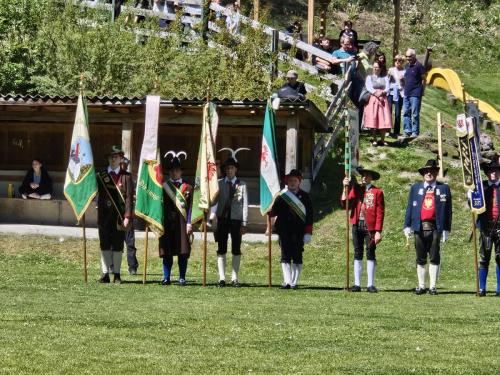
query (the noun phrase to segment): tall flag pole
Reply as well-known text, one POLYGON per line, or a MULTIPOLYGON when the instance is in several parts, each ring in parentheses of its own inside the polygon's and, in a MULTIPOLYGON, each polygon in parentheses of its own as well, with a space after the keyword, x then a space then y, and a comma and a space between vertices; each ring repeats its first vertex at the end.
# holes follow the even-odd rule
POLYGON ((203 278, 202 285, 206 287, 206 268, 207 246, 207 214, 210 208, 215 201, 219 192, 217 170, 215 159, 215 146, 218 124, 218 117, 215 104, 209 100, 209 96, 207 96, 207 102, 203 109, 203 118, 195 181, 193 200, 191 223, 194 224, 202 220, 203 234, 203 259, 202 270, 203 278))
MULTIPOLYGON (((266 108, 263 128, 263 132, 260 161, 260 209, 262 216, 267 215, 268 254, 268 286, 272 287, 272 228, 270 215, 268 214, 271 210, 275 199, 280 191, 280 184, 278 170, 278 163, 276 141, 275 133, 276 115, 270 99, 269 98, 266 108)), ((280 99, 276 99, 278 104, 280 99)))
POLYGON ((88 127, 88 116, 87 107, 83 97, 83 74, 80 79, 80 90, 71 142, 69 160, 65 178, 64 189, 64 194, 72 209, 76 217, 77 221, 82 223, 83 237, 83 256, 84 282, 88 282, 87 267, 86 234, 85 221, 85 213, 97 193, 97 185, 92 151, 90 141, 88 127))
POLYGON ((158 131, 160 100, 160 96, 154 95, 148 95, 146 98, 146 106, 145 127, 143 144, 141 150, 140 163, 136 191, 136 198, 135 215, 146 221, 146 235, 144 259, 143 280, 143 284, 146 284, 147 272, 148 240, 148 233, 150 228, 159 238, 164 232, 163 193, 163 178, 159 152, 158 147, 158 131))
MULTIPOLYGON (((351 144, 350 135, 350 128, 348 111, 346 109, 344 114, 345 128, 345 160, 344 162, 345 176, 351 179, 352 171, 351 144)), ((345 289, 349 292, 350 269, 349 228, 349 188, 347 185, 344 189, 344 193, 346 198, 346 232, 345 236, 346 248, 346 280, 345 289)))

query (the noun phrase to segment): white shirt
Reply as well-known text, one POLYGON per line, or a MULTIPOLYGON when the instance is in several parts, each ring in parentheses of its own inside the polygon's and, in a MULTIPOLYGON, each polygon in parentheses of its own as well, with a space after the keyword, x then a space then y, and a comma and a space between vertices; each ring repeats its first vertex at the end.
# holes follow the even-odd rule
POLYGON ((230 182, 231 182, 232 185, 235 185, 237 179, 236 175, 235 177, 232 178, 234 179, 229 180, 226 176, 225 179, 225 183, 230 182))
POLYGON ((115 168, 117 169, 112 169, 111 166, 107 166, 109 167, 107 169, 108 173, 114 172, 117 176, 119 173, 121 168, 119 167, 115 168))
POLYGON ((434 191, 436 187, 436 183, 435 181, 431 184, 427 183, 429 182, 424 182, 424 190, 428 190, 427 189, 428 186, 432 186, 432 190, 434 191))

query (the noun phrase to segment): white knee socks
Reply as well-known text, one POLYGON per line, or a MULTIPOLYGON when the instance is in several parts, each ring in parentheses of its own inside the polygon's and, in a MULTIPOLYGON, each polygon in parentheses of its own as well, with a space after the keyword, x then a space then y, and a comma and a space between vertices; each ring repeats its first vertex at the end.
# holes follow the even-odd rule
POLYGON ((430 284, 430 288, 436 288, 437 279, 439 271, 439 265, 429 264, 429 268, 430 284))
POLYGON ((292 277, 291 264, 289 263, 281 263, 282 267, 283 275, 283 280, 285 285, 291 285, 292 281, 292 277))
POLYGON ((425 289, 426 268, 425 266, 426 265, 417 265, 417 273, 419 288, 424 289, 425 289))
POLYGON ((240 266, 240 260, 241 256, 239 255, 233 255, 232 258, 232 276, 231 281, 237 281, 238 279, 238 274, 240 266))
POLYGON ((361 286, 361 278, 363 267, 363 265, 362 260, 354 260, 354 285, 357 286, 361 286))
POLYGON ((374 260, 367 260, 367 287, 374 286, 375 286, 374 283, 375 274, 376 264, 374 260))
POLYGON ((222 254, 224 255, 219 255, 217 256, 217 260, 219 276, 219 281, 225 281, 225 277, 226 261, 226 254, 222 254))
POLYGON ((121 269, 122 257, 122 252, 117 251, 113 251, 112 253, 113 265, 113 270, 114 274, 120 274, 121 269))
POLYGON ((299 281, 300 276, 302 269, 302 264, 296 264, 294 263, 292 267, 293 267, 291 285, 292 287, 297 286, 299 281))
POLYGON ((110 272, 110 269, 113 264, 113 258, 112 251, 110 250, 102 250, 101 253, 101 262, 102 274, 106 274, 110 272))

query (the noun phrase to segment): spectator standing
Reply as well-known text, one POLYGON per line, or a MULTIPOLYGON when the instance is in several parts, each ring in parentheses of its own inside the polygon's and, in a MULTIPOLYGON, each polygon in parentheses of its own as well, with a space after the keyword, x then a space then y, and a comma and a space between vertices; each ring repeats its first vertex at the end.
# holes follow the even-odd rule
POLYGON ((388 98, 391 107, 394 111, 394 120, 393 137, 396 138, 400 135, 401 117, 401 113, 403 105, 404 91, 404 77, 405 73, 404 64, 405 59, 403 55, 397 54, 394 61, 394 66, 389 69, 388 73, 390 84, 390 92, 388 98))
POLYGON ((404 76, 404 89, 403 108, 404 132, 406 137, 417 137, 420 132, 420 112, 422 96, 424 95, 425 85, 425 68, 416 58, 416 54, 414 49, 408 49, 406 52, 406 57, 408 61, 404 76))
MULTIPOLYGON (((332 65, 330 61, 324 59, 316 56, 313 56, 313 64, 318 70, 323 71, 321 72, 331 73, 332 69, 332 65)), ((321 49, 321 50, 330 54, 332 54, 332 44, 330 39, 325 37, 323 37, 320 41, 319 45, 317 45, 317 48, 321 49)))
POLYGON ((339 35, 339 41, 341 42, 343 37, 348 37, 352 39, 353 44, 357 49, 358 41, 358 36, 357 32, 353 29, 353 25, 352 21, 348 20, 345 20, 343 24, 343 31, 342 29, 339 35))
POLYGON ((44 167, 40 159, 36 158, 32 160, 32 166, 27 172, 24 179, 19 191, 23 199, 39 199, 46 200, 51 199, 52 189, 52 181, 47 171, 44 167))
POLYGON ((370 94, 369 99, 365 107, 363 120, 365 128, 372 130, 373 135, 372 144, 373 146, 382 145, 386 146, 385 137, 386 130, 392 128, 392 115, 387 97, 389 93, 389 78, 386 73, 385 67, 377 61, 373 65, 373 74, 367 76, 365 84, 366 89, 370 94), (377 131, 380 137, 380 142, 377 142, 377 131))

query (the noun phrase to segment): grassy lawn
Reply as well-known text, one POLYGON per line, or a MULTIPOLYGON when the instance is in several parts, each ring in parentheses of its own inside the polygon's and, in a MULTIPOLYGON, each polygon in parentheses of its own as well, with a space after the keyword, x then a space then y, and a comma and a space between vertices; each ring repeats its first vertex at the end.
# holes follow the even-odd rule
MULTIPOLYGON (((338 208, 342 167, 334 154, 327 162, 313 192, 318 216, 313 243, 306 248, 301 290, 284 292, 276 287, 281 281, 278 248, 274 246, 273 273, 275 288, 266 288, 266 245, 244 245, 241 278, 243 289, 216 289, 215 249, 212 244, 209 249, 208 288, 201 288, 200 243, 195 244, 188 271, 188 287, 160 286, 161 267, 156 250, 156 240, 151 241, 148 285, 142 286, 140 277, 124 276, 124 285, 99 285, 93 281, 99 276, 98 241, 89 241, 90 284, 83 284, 80 256, 81 243, 73 238, 60 242, 57 238, 0 236, 0 340, 0 374, 69 373, 204 373, 401 374, 490 374, 498 372, 500 360, 494 351, 500 344, 499 298, 494 297, 495 277, 492 264, 488 286, 491 293, 485 298, 474 297, 473 247, 468 241, 470 230, 470 214, 466 207, 460 169, 453 166, 452 150, 445 160, 454 203, 454 219, 451 240, 443 247, 443 265, 438 296, 415 296, 409 290, 416 286, 414 246, 407 248, 402 233, 402 223, 409 185, 419 179, 415 170, 433 156, 435 144, 414 142, 407 147, 371 148, 363 137, 362 164, 382 171, 378 185, 385 189, 387 210, 383 241, 378 248, 377 295, 342 291, 345 281, 345 213, 338 208)), ((448 107, 443 90, 428 89, 422 108, 423 130, 435 133, 435 110, 442 110, 445 122, 452 123, 459 108, 448 107)), ((453 130, 445 129, 446 143, 454 140, 453 130)), ((139 257, 142 266, 143 243, 138 241, 139 257)))

